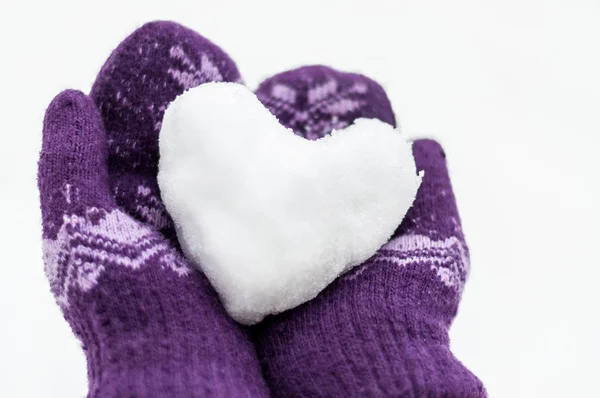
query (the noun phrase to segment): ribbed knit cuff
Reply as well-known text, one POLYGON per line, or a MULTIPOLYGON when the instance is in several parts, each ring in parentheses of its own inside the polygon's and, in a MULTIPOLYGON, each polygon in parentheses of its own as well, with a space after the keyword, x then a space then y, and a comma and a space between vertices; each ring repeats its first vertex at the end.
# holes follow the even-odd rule
POLYGON ((293 310, 268 319, 260 325, 258 346, 266 378, 275 396, 298 397, 342 396, 347 397, 380 396, 394 396, 478 398, 487 396, 482 383, 450 353, 447 327, 452 314, 442 315, 456 310, 453 300, 437 300, 447 288, 432 279, 430 284, 405 269, 375 264, 359 278, 344 277, 329 287, 315 300, 293 310))
POLYGON ((181 277, 177 273, 165 270, 130 270, 123 267, 103 274, 99 285, 87 292, 73 292, 70 297, 69 307, 64 309, 65 316, 82 342, 88 364, 89 397, 263 397, 268 396, 268 388, 262 375, 254 347, 246 330, 233 323, 222 308, 217 306, 217 299, 208 290, 204 278, 181 277))
POLYGON ((194 342, 200 341, 200 337, 189 336, 184 345, 181 338, 177 338, 178 346, 174 347, 172 342, 148 341, 137 341, 137 348, 125 349, 117 355, 110 355, 95 361, 88 355, 89 398, 140 397, 249 397, 264 396, 264 384, 257 385, 255 372, 250 372, 241 364, 236 369, 218 357, 206 358, 194 348, 194 342))

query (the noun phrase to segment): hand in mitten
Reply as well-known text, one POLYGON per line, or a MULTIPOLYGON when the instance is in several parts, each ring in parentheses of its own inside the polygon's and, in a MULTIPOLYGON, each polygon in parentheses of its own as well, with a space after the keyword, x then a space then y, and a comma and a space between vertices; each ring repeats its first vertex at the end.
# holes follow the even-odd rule
MULTIPOLYGON (((439 144, 430 140, 418 140, 413 143, 413 152, 418 170, 424 170, 424 176, 415 201, 391 240, 369 260, 338 279, 311 301, 291 310, 265 319, 255 330, 260 358, 264 364, 265 375, 274 395, 301 397, 328 396, 453 397, 462 398, 486 396, 482 383, 454 357, 449 348, 448 330, 457 311, 469 264, 469 258, 446 166, 445 155, 439 144)), ((302 68, 277 75, 260 85, 256 95, 282 122, 304 137, 314 139, 330 133, 332 129, 345 127, 360 117, 376 118, 395 125, 393 112, 383 89, 373 81, 360 75, 343 73, 324 67, 315 66, 302 68)))
POLYGON ((227 315, 206 277, 191 268, 181 254, 175 240, 171 221, 165 212, 157 189, 158 136, 165 107, 187 88, 209 81, 239 81, 239 74, 233 62, 218 48, 194 32, 173 23, 158 22, 145 25, 130 36, 114 51, 102 69, 89 97, 77 91, 64 91, 53 100, 46 113, 38 176, 43 222, 44 261, 52 291, 73 331, 81 341, 88 360, 89 397, 118 397, 267 396, 268 392, 251 342, 246 332, 227 315))

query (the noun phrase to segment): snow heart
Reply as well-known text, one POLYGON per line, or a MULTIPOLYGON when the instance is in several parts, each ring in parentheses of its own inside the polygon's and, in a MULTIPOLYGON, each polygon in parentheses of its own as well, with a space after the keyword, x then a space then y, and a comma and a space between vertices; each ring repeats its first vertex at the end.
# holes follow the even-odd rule
POLYGON ((375 119, 359 119, 352 125, 316 141, 306 140, 280 125, 277 120, 245 86, 232 83, 207 83, 194 88, 177 98, 166 111, 159 140, 160 159, 158 180, 163 200, 176 225, 178 237, 185 255, 209 278, 230 315, 241 324, 255 324, 266 316, 295 307, 313 298, 338 276, 371 257, 391 236, 414 201, 421 179, 417 172, 410 145, 399 132, 389 125, 375 119))

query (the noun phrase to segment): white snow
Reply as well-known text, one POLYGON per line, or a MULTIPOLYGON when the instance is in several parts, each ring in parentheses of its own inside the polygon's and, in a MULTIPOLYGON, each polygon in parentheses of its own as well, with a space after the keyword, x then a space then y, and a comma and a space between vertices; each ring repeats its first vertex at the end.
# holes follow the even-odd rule
POLYGON ((176 225, 179 240, 188 259, 205 273, 218 293, 229 314, 241 324, 255 324, 269 314, 275 314, 297 306, 313 298, 339 275, 369 258, 388 240, 412 204, 421 180, 417 173, 410 145, 398 131, 378 120, 360 119, 353 125, 317 141, 309 141, 284 128, 246 87, 232 83, 208 83, 192 89, 176 99, 166 111, 160 135, 159 183, 163 200, 176 225))

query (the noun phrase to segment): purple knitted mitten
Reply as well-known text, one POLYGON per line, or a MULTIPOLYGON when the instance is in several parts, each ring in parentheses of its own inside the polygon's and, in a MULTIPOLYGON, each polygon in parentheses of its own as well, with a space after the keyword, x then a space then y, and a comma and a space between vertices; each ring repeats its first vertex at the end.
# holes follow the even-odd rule
POLYGON ((156 179, 158 152, 157 140, 163 113, 169 102, 189 87, 214 80, 238 81, 239 74, 233 62, 217 47, 195 33, 174 23, 158 22, 145 25, 130 36, 115 50, 101 71, 90 97, 76 91, 65 91, 54 99, 46 113, 38 179, 42 208, 45 267, 52 291, 73 331, 82 342, 88 361, 89 397, 126 397, 269 396, 255 352, 247 333, 227 315, 206 278, 189 266, 174 243, 163 234, 171 234, 172 225, 160 200, 156 179))
MULTIPOLYGON (((413 206, 391 240, 368 261, 337 280, 313 300, 297 308, 266 319, 255 329, 259 352, 267 380, 275 396, 311 397, 315 396, 346 397, 380 396, 409 397, 485 397, 485 391, 481 382, 455 358, 449 349, 448 330, 456 313, 468 269, 468 254, 445 162, 445 155, 439 144, 430 140, 414 141, 413 149, 418 169, 426 172, 413 206)), ((390 104, 382 88, 364 76, 342 73, 322 66, 311 66, 277 75, 260 85, 257 95, 282 122, 307 138, 316 138, 348 124, 358 117, 373 117, 395 124, 390 104)))

